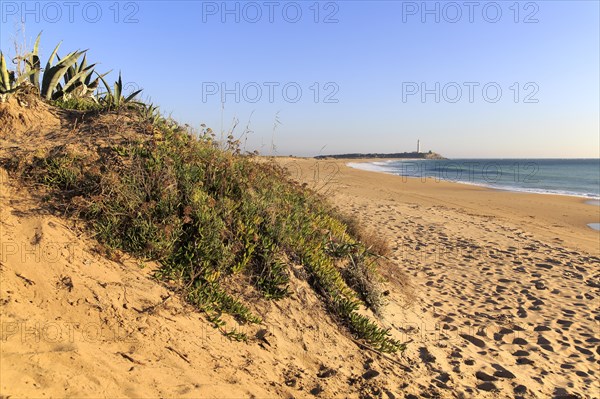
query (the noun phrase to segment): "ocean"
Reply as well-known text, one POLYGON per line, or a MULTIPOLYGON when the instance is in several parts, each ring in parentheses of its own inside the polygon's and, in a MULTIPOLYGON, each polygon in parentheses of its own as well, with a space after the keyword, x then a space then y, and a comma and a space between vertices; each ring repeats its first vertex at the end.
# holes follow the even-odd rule
POLYGON ((454 159, 450 160, 399 160, 379 161, 367 163, 348 163, 348 166, 359 169, 389 173, 401 176, 425 179, 430 178, 447 181, 478 185, 498 189, 511 191, 575 196, 587 198, 593 202, 600 201, 600 159, 454 159))

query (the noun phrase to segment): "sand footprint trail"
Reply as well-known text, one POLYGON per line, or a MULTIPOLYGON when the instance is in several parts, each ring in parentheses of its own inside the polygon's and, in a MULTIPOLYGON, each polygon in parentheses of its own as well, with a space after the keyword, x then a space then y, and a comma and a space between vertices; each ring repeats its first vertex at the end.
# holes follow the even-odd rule
POLYGON ((569 248, 559 239, 552 241, 538 239, 535 235, 504 220, 473 214, 448 205, 430 206, 390 201, 373 205, 369 200, 354 197, 339 202, 350 204, 345 210, 367 216, 366 221, 370 227, 386 235, 393 244, 392 259, 406 269, 413 279, 417 293, 414 313, 390 305, 388 320, 398 331, 415 340, 406 356, 414 361, 418 381, 424 394, 430 392, 463 392, 466 397, 485 395, 504 397, 567 397, 578 394, 582 397, 598 398, 600 357, 598 326, 600 319, 599 299, 600 259, 577 248, 569 248), (426 314, 418 315, 418 309, 426 311, 430 318, 426 314))

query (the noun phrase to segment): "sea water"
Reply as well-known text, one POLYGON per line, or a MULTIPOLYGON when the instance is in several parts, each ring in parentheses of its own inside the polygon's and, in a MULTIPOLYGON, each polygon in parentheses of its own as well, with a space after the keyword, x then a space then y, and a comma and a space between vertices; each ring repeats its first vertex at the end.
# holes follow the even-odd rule
POLYGON ((425 181, 429 178, 439 181, 448 181, 479 185, 498 189, 521 192, 577 196, 590 199, 592 203, 600 200, 600 159, 455 159, 451 160, 400 160, 380 161, 365 163, 349 163, 348 166, 359 169, 383 172, 406 177, 418 178, 425 181))

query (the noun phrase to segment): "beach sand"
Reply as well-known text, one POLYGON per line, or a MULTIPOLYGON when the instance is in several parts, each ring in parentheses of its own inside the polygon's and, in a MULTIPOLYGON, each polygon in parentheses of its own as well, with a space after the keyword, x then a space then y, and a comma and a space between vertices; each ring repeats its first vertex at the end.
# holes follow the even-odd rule
POLYGON ((0 393, 5 397, 56 397, 351 398, 496 398, 599 397, 599 233, 585 226, 598 220, 598 208, 575 198, 509 193, 450 183, 423 182, 347 168, 343 161, 279 158, 297 180, 307 183, 391 244, 391 265, 383 271, 390 300, 379 322, 392 329, 394 337, 410 342, 403 355, 381 355, 358 346, 327 313, 307 282, 292 275, 292 296, 277 302, 258 301, 255 309, 267 322, 256 331, 247 331, 252 339, 247 344, 230 341, 214 330, 204 316, 182 302, 172 291, 151 277, 157 265, 123 256, 110 260, 99 254, 93 239, 71 220, 47 214, 35 193, 20 186, 0 168, 0 301, 2 333, 0 352, 0 393), (401 283, 408 277, 411 287, 401 283))
POLYGON ((600 258, 600 232, 591 229, 585 224, 600 221, 600 208, 575 197, 515 193, 456 183, 408 178, 348 168, 344 160, 320 160, 282 158, 278 161, 291 170, 295 178, 322 192, 342 210, 355 215, 369 228, 386 237, 393 248, 391 257, 399 269, 407 271, 415 290, 415 301, 409 309, 392 300, 385 317, 388 322, 414 340, 408 352, 417 351, 419 356, 414 365, 411 383, 426 386, 434 378, 460 396, 479 397, 482 391, 495 391, 500 398, 526 393, 539 397, 566 397, 570 394, 593 398, 600 396, 600 258))

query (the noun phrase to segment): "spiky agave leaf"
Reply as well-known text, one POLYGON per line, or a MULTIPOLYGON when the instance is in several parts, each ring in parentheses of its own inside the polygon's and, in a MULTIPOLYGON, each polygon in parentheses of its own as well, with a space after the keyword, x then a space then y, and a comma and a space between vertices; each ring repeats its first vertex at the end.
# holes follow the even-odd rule
POLYGON ((85 79, 88 75, 92 73, 95 65, 94 63, 82 71, 78 72, 67 81, 66 81, 65 85, 62 89, 64 93, 68 93, 77 88, 81 86, 85 86, 85 79))
POLYGON ((123 95, 123 86, 122 82, 121 73, 119 73, 119 78, 117 83, 116 84, 118 83, 118 90, 120 98, 119 103, 120 104, 126 104, 134 101, 132 101, 137 95, 143 91, 143 89, 138 90, 130 94, 129 96, 125 97, 123 95))
POLYGON ((100 81, 102 78, 112 72, 112 70, 110 71, 105 73, 101 75, 97 73, 98 77, 92 81, 91 82, 92 74, 88 75, 85 82, 86 86, 93 92, 94 91, 99 87, 100 81))
POLYGON ((48 100, 52 99, 52 95, 58 85, 60 80, 68 70, 87 50, 71 52, 64 58, 59 61, 55 66, 52 66, 53 59, 56 54, 58 47, 58 45, 48 62, 47 67, 43 74, 41 93, 42 97, 48 100))
POLYGON ((79 66, 78 72, 80 72, 87 68, 87 54, 84 54, 84 56, 80 65, 79 66))
POLYGON ((133 99, 139 94, 143 91, 143 89, 139 89, 141 90, 136 91, 125 98, 123 102, 126 103, 132 102, 133 99))
POLYGON ((94 65, 91 65, 85 70, 78 72, 74 75, 69 77, 67 81, 67 74, 65 74, 65 83, 63 87, 59 82, 53 92, 52 97, 53 100, 61 99, 59 98, 65 99, 73 97, 82 97, 86 95, 88 91, 88 87, 84 84, 85 76, 92 73, 94 65))
MULTIPOLYGON (((64 76, 64 81, 66 85, 73 77, 87 68, 88 68, 86 59, 87 55, 88 54, 84 54, 83 60, 80 64, 76 62, 68 68, 68 69, 64 76)), ((60 62, 60 58, 57 54, 57 58, 60 62)))
POLYGON ((116 108, 120 108, 122 95, 122 81, 121 72, 119 72, 119 76, 117 81, 115 82, 114 87, 114 94, 115 106, 116 108))
POLYGON ((39 90, 40 90, 40 84, 39 75, 40 77, 41 64, 40 59, 38 54, 39 50, 39 45, 41 37, 42 32, 40 32, 37 37, 34 46, 33 51, 27 55, 26 60, 25 58, 26 71, 29 75, 29 79, 31 84, 39 90))
POLYGON ((138 90, 132 93, 126 97, 123 96, 123 89, 122 76, 120 72, 119 74, 118 80, 114 83, 112 91, 109 85, 104 78, 106 74, 97 76, 99 80, 100 79, 104 85, 106 92, 101 100, 106 106, 110 108, 119 109, 122 105, 130 103, 132 104, 143 105, 140 103, 132 101, 142 90, 138 90))
POLYGON ((62 42, 63 41, 59 42, 53 51, 48 60, 46 65, 45 70, 47 70, 51 68, 53 64, 54 57, 58 55, 57 54, 59 48, 62 43, 62 42))
POLYGON ((0 50, 0 102, 6 101, 11 94, 16 91, 18 87, 32 75, 34 71, 29 71, 17 77, 14 71, 8 71, 7 66, 6 60, 2 52, 0 50))
MULTIPOLYGON (((71 65, 67 70, 63 76, 64 84, 67 84, 70 79, 77 73, 77 71, 75 67, 77 67, 77 63, 74 63, 74 65, 71 65)), ((60 56, 56 55, 57 59, 60 63, 61 59, 60 56)))
POLYGON ((0 92, 7 92, 12 89, 11 88, 10 79, 5 58, 2 52, 0 52, 0 92))
POLYGON ((113 94, 110 88, 110 87, 104 78, 104 75, 99 75, 97 79, 100 79, 104 85, 106 92, 101 100, 106 103, 111 108, 114 102, 113 94))

